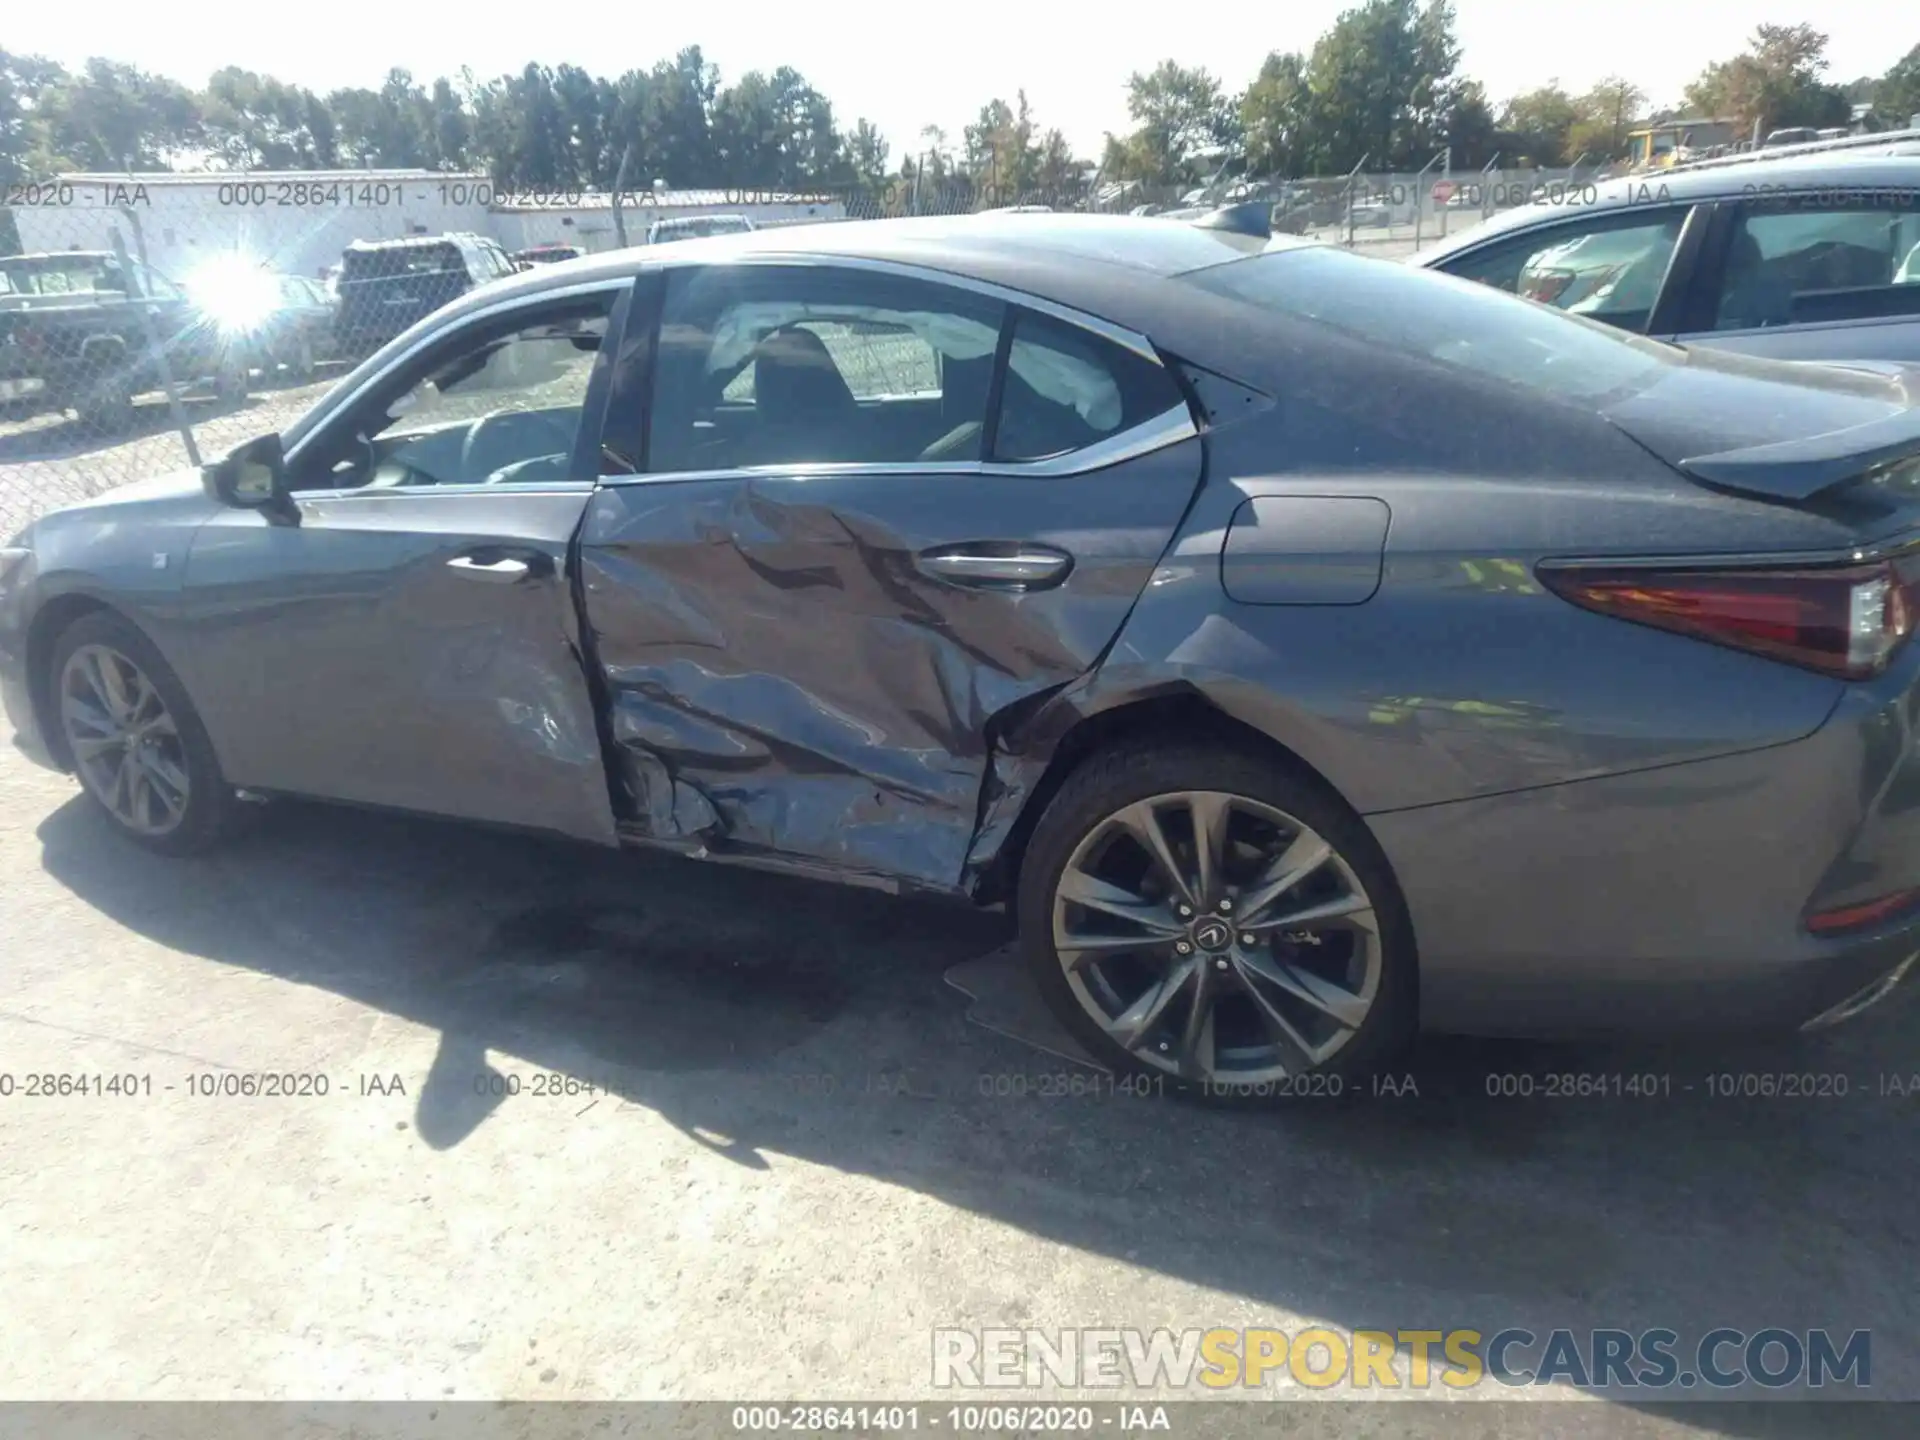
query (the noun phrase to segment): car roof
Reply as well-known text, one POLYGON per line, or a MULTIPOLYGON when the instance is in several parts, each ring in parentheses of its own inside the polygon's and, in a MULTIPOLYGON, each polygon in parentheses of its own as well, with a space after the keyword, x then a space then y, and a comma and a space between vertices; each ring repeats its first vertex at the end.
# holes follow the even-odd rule
POLYGON ((727 233, 681 240, 670 246, 641 245, 533 268, 480 286, 435 314, 447 323, 504 300, 636 275, 644 271, 757 259, 816 263, 833 259, 897 264, 1037 296, 1146 335, 1165 327, 1168 307, 1177 308, 1187 287, 1170 283, 1180 274, 1265 252, 1322 247, 1318 241, 1288 236, 1259 238, 1170 219, 1074 213, 945 216, 828 222, 727 233))
POLYGON ((1423 266, 1495 237, 1592 214, 1623 210, 1631 206, 1673 203, 1687 204, 1746 197, 1758 190, 1920 188, 1920 154, 1894 152, 1894 147, 1906 142, 1890 142, 1890 153, 1829 152, 1637 173, 1595 184, 1592 201, 1570 202, 1548 182, 1543 200, 1505 210, 1434 248, 1412 257, 1410 263, 1423 266))
POLYGON ((1143 276, 1169 277, 1266 250, 1309 246, 1319 242, 1283 236, 1265 240, 1162 218, 1051 212, 833 221, 712 236, 680 242, 669 250, 634 247, 588 256, 499 281, 471 294, 465 304, 490 303, 517 290, 529 293, 664 268, 783 256, 804 260, 840 258, 893 262, 1004 285, 1009 269, 1030 275, 1034 293, 1052 295, 1056 284, 1091 266, 1143 276))

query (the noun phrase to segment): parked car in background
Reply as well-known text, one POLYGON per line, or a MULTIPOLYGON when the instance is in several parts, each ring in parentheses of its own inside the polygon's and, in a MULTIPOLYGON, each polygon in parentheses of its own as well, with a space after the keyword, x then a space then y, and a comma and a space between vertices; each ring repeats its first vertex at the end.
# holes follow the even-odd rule
POLYGON ((516 272, 504 250, 490 238, 468 234, 446 234, 375 242, 355 242, 344 250, 334 325, 337 349, 343 358, 363 358, 426 315, 475 288, 516 272))
POLYGON ((276 273, 240 251, 211 256, 184 278, 183 288, 200 312, 215 325, 221 343, 234 364, 269 372, 285 368, 296 379, 311 379, 320 360, 334 358, 337 347, 333 326, 337 302, 320 281, 276 273))
POLYGON ((103 824, 161 853, 200 849, 228 834, 244 791, 392 807, 1006 907, 1039 993, 1094 1057, 1151 1089, 1230 1101, 1334 1093, 1389 1064, 1416 1028, 1517 1034, 1825 1027, 1887 995, 1920 953, 1920 848, 1912 843, 1920 686, 1920 371, 1774 363, 1658 344, 1447 276, 1265 232, 1242 206, 1205 224, 1073 214, 853 222, 619 253, 522 275, 456 300, 291 424, 210 465, 40 517, 0 554, 0 693, 25 753, 76 774, 103 824))
POLYGON ((552 264, 579 258, 587 252, 576 246, 554 243, 538 245, 513 252, 511 258, 516 268, 523 270, 536 265, 552 264))
POLYGON ((710 236, 751 232, 755 227, 749 218, 739 215, 708 215, 665 218, 651 222, 646 235, 646 243, 650 245, 710 236))
POLYGON ((243 352, 229 343, 214 320, 172 280, 129 259, 125 266, 114 252, 73 250, 0 257, 0 400, 13 415, 36 409, 71 409, 85 426, 108 433, 124 430, 132 421, 136 395, 162 385, 163 365, 177 383, 211 380, 224 396, 244 395, 249 377, 243 352))
POLYGON ((321 281, 290 275, 275 276, 279 302, 256 331, 255 354, 263 367, 282 367, 296 380, 312 379, 319 363, 337 358, 338 344, 336 325, 338 302, 321 281))
POLYGON ((1520 273, 1518 290, 1522 297, 1595 318, 1649 312, 1664 278, 1680 221, 1673 217, 1667 226, 1603 231, 1581 235, 1530 255, 1520 273))
POLYGON ((1880 152, 1856 150, 1745 158, 1602 182, 1589 204, 1539 204, 1508 210, 1407 262, 1479 281, 1637 333, 1784 359, 1920 360, 1920 154, 1912 139, 1894 139, 1880 152))

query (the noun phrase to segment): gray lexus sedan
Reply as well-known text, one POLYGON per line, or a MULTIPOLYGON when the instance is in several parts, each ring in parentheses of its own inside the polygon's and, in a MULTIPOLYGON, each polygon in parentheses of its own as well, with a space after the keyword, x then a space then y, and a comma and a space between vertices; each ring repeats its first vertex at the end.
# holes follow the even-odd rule
POLYGON ((219 839, 253 798, 303 796, 501 824, 1007 907, 1034 980, 1073 1035, 1113 1068, 1214 1098, 1277 1095, 1305 1074, 1356 1075, 1387 1060, 1416 1028, 1522 1034, 1830 1024, 1886 994, 1920 951, 1920 646, 1909 644, 1920 577, 1920 368, 1792 365, 1653 342, 1470 282, 1232 226, 1070 214, 824 224, 639 249, 545 267, 475 290, 385 345, 299 421, 196 473, 158 478, 40 519, 3 553, 0 679, 19 745, 69 772, 127 838, 172 854, 219 839))

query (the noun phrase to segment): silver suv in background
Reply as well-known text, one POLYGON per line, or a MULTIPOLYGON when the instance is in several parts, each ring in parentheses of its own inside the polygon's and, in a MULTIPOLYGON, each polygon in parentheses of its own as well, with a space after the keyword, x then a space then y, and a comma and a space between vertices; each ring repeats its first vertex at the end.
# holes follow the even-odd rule
POLYGON ((1408 262, 1479 281, 1636 333, 1784 359, 1871 359, 1920 362, 1920 153, 1892 153, 1920 147, 1891 143, 1885 153, 1819 152, 1713 163, 1612 180, 1586 190, 1586 204, 1536 204, 1507 212, 1408 262))

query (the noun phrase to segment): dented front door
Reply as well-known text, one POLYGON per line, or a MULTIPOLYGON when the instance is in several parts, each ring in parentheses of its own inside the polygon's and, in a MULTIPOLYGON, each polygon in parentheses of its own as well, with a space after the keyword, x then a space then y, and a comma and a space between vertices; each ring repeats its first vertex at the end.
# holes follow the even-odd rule
POLYGON ((1014 706, 1073 681, 1096 663, 1144 586, 1200 475, 1200 441, 1193 437, 1103 471, 1064 477, 761 474, 750 478, 646 479, 604 487, 588 510, 581 558, 587 619, 610 699, 615 763, 634 792, 639 824, 650 836, 770 854, 860 875, 935 887, 956 887, 978 818, 992 737, 1014 706), (1023 589, 1000 576, 1031 574, 1023 589))
POLYGON ((1002 292, 892 267, 880 272, 838 262, 710 265, 670 270, 651 298, 653 350, 616 373, 610 453, 620 453, 618 416, 645 415, 646 473, 605 479, 583 522, 580 560, 587 634, 610 710, 611 769, 628 790, 629 824, 648 837, 886 882, 941 888, 959 886, 994 742, 1019 708, 1087 673, 1119 630, 1195 492, 1202 450, 1180 389, 1146 342, 1002 292))

